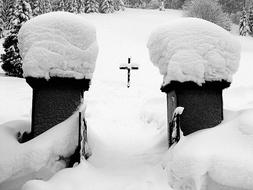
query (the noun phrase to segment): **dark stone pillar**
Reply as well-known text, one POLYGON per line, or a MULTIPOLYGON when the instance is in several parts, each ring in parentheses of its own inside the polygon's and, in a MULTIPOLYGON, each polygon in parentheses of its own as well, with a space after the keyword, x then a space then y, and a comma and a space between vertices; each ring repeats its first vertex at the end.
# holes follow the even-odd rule
POLYGON ((161 90, 167 94, 168 114, 168 122, 170 122, 172 114, 175 108, 179 106, 184 107, 184 111, 181 117, 181 129, 184 135, 188 135, 194 132, 199 130, 213 127, 221 123, 223 119, 223 105, 222 90, 230 86, 230 83, 225 81, 219 81, 207 82, 200 86, 193 82, 186 82, 182 83, 173 81, 171 83, 161 88, 161 90))
POLYGON ((78 80, 71 78, 52 78, 49 80, 33 78, 26 78, 27 83, 31 86, 33 90, 32 115, 32 123, 31 138, 35 137, 46 131, 56 125, 62 122, 71 116, 77 110, 79 106, 82 102, 83 96, 83 92, 89 88, 89 80, 84 79, 78 80))

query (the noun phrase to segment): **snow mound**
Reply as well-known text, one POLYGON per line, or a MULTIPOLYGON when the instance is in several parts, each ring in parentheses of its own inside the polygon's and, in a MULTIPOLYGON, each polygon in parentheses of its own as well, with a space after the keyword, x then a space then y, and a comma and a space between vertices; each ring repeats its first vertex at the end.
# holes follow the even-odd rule
POLYGON ((33 139, 25 143, 20 144, 16 138, 25 131, 29 131, 30 126, 30 122, 24 121, 13 121, 0 125, 0 172, 0 183, 10 179, 27 175, 38 171, 42 169, 46 169, 51 173, 55 173, 60 170, 66 167, 66 162, 63 158, 67 158, 74 153, 78 143, 78 119, 79 113, 78 111, 71 116, 71 117, 47 131, 33 139))
POLYGON ((91 79, 95 68, 95 64, 98 52, 98 47, 96 39, 96 31, 94 27, 81 17, 71 13, 61 12, 54 12, 41 15, 34 18, 25 23, 20 30, 18 35, 19 47, 24 62, 23 64, 24 76, 29 77, 44 78, 48 79, 51 77, 64 77, 80 79, 86 78, 87 79, 91 79))
POLYGON ((231 82, 232 80, 232 76, 237 70, 239 65, 241 48, 240 45, 230 33, 217 25, 201 19, 195 18, 183 18, 174 21, 167 25, 156 29, 151 35, 147 45, 150 54, 150 58, 154 65, 158 67, 162 75, 164 75, 164 86, 172 81, 180 81, 178 82, 192 81, 200 85, 206 81, 216 81, 225 80, 231 82))
POLYGON ((209 189, 211 185, 216 184, 223 186, 230 187, 224 189, 253 189, 253 165, 252 161, 253 151, 253 127, 252 123, 253 109, 238 112, 236 117, 230 121, 220 125, 217 127, 196 132, 186 137, 182 137, 178 143, 168 151, 166 158, 167 170, 170 185, 174 190, 184 189, 186 186, 189 189, 209 189))

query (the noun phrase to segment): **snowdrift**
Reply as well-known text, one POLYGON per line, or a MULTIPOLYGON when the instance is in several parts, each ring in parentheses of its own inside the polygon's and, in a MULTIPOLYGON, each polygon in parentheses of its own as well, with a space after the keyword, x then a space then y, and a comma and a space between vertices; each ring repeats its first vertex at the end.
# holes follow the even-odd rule
POLYGON ((238 69, 240 58, 240 45, 231 34, 222 28, 210 22, 201 19, 193 18, 185 18, 176 20, 165 26, 160 27, 153 32, 150 37, 147 45, 150 54, 150 58, 154 65, 158 67, 161 73, 164 77, 164 86, 172 81, 180 81, 178 82, 192 81, 200 85, 206 81, 218 81, 225 80, 231 82, 232 80, 232 76, 238 69))
POLYGON ((253 165, 252 161, 253 151, 253 127, 252 123, 253 109, 249 110, 245 110, 237 113, 234 119, 218 126, 214 128, 202 130, 185 137, 182 137, 178 144, 177 144, 169 150, 166 156, 166 160, 169 183, 174 190, 185 189, 187 186, 189 190, 212 189, 218 190, 223 189, 238 189, 253 189, 253 165))
POLYGON ((51 77, 64 77, 80 79, 86 78, 87 79, 91 79, 95 68, 95 64, 98 52, 98 47, 96 39, 96 29, 83 18, 74 14, 63 12, 55 12, 41 15, 34 18, 25 23, 20 30, 18 35, 19 47, 23 61, 24 59, 23 68, 25 77, 33 77, 49 79, 51 77))
POLYGON ((77 146, 78 142, 78 112, 74 114, 64 122, 60 123, 46 132, 31 140, 25 143, 20 144, 17 139, 17 135, 25 131, 29 132, 30 128, 30 122, 26 121, 13 121, 0 125, 0 170, 0 183, 4 181, 26 175, 40 170, 44 168, 53 174, 62 169, 66 167, 66 163, 64 159, 68 157, 73 154, 77 146))

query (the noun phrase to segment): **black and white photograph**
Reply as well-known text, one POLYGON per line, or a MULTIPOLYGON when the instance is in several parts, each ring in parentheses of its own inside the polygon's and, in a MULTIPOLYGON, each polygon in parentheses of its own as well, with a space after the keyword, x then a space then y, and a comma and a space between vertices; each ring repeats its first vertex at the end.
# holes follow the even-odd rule
POLYGON ((0 190, 253 190, 253 0, 0 0, 0 190))

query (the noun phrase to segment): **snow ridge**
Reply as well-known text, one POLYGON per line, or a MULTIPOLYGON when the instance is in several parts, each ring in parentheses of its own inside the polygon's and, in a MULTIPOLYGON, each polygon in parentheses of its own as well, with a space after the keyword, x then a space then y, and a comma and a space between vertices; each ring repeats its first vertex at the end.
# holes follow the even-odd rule
MULTIPOLYGON (((239 111, 236 117, 229 121, 225 122, 214 128, 202 130, 181 138, 177 144, 167 152, 166 160, 169 183, 173 189, 177 190, 186 188, 191 189, 206 189, 205 186, 209 186, 215 184, 221 187, 222 185, 228 187, 223 189, 252 189, 253 187, 253 165, 250 160, 253 155, 252 119, 253 109, 239 111)), ((209 189, 222 189, 219 187, 209 189)))

